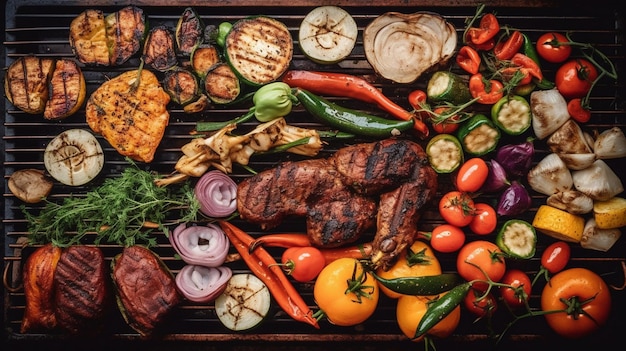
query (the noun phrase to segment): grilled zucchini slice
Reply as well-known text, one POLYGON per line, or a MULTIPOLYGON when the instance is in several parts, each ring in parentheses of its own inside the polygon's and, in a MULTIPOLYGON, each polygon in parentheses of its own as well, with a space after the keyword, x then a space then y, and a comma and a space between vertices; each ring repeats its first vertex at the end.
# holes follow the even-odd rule
POLYGON ((172 101, 182 106, 184 106, 197 100, 200 96, 200 86, 197 77, 189 70, 182 68, 177 68, 166 72, 165 76, 162 83, 163 84, 163 88, 170 96, 172 101))
POLYGON ((49 94, 43 116, 49 120, 58 120, 66 118, 79 110, 84 104, 86 97, 86 83, 82 72, 76 61, 69 59, 58 59, 56 63, 49 85, 49 94))
POLYGON ((210 68, 221 61, 219 52, 216 46, 209 44, 205 44, 195 47, 191 55, 191 65, 194 71, 199 77, 204 78, 210 68))
POLYGON ((195 48, 202 43, 204 36, 204 25, 201 19, 192 7, 187 7, 183 12, 177 23, 175 34, 176 43, 179 54, 186 57, 189 57, 195 48))
POLYGON ((5 95, 9 101, 17 108, 27 113, 34 114, 39 114, 44 111, 49 95, 49 84, 55 64, 55 59, 41 58, 31 55, 18 58, 7 69, 4 85, 5 95))
POLYGON ((135 6, 128 6, 118 11, 110 14, 105 19, 107 39, 107 45, 109 49, 109 61, 110 65, 120 65, 127 61, 140 50, 148 28, 145 15, 141 9, 135 6))
POLYGON ((232 102, 239 96, 241 89, 239 79, 232 69, 227 63, 222 62, 213 66, 207 73, 204 79, 204 88, 207 95, 211 101, 217 104, 226 104, 232 102))
POLYGON ((109 66, 110 62, 110 58, 105 19, 104 12, 94 9, 87 9, 73 19, 70 25, 70 34, 69 38, 70 44, 75 55, 79 61, 85 64, 94 65, 109 66))
POLYGON ((288 68, 291 62, 293 54, 293 42, 292 37, 286 25, 275 19, 264 16, 256 16, 239 20, 235 22, 226 37, 224 49, 226 59, 242 82, 252 86, 260 86, 278 80, 288 68))
POLYGON ((163 72, 177 65, 177 58, 175 50, 174 35, 171 29, 164 25, 160 25, 150 30, 144 46, 143 55, 144 62, 156 70, 163 72))

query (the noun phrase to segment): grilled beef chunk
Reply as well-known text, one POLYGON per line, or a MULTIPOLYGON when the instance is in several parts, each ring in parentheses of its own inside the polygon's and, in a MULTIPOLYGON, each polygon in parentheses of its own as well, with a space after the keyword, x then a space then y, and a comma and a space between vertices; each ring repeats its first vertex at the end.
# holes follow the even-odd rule
POLYGON ((109 306, 110 290, 108 276, 108 271, 102 251, 96 247, 80 245, 75 245, 64 249, 58 262, 54 277, 55 285, 55 310, 59 327, 72 334, 93 334, 100 331, 109 306))
POLYGON ((36 249, 28 258, 23 268, 23 280, 25 299, 25 311, 21 326, 21 333, 48 331, 57 327, 57 318, 55 314, 53 290, 55 270, 63 249, 51 244, 47 244, 36 249))
POLYGON ((176 288, 175 280, 173 275, 158 256, 152 250, 136 245, 124 248, 123 252, 114 258, 112 276, 119 309, 127 324, 143 336, 149 336, 154 334, 170 312, 181 302, 182 298, 176 288))
POLYGON ((374 265, 389 268, 403 248, 412 243, 416 235, 417 225, 423 206, 432 199, 437 189, 437 175, 429 164, 427 156, 419 144, 402 139, 388 139, 380 141, 353 145, 339 150, 330 158, 283 163, 272 169, 261 172, 240 182, 237 194, 238 211, 241 217, 266 229, 277 226, 285 217, 295 215, 306 216, 308 237, 313 244, 320 247, 335 247, 356 241, 362 233, 377 224, 372 256, 374 265))

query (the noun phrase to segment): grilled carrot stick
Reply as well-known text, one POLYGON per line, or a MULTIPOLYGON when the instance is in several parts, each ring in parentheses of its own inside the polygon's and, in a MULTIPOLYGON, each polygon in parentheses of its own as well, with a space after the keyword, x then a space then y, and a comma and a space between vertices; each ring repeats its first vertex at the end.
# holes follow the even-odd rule
POLYGON ((249 247, 255 239, 232 224, 226 221, 218 221, 219 224, 226 234, 231 242, 253 273, 267 285, 275 299, 284 311, 297 321, 305 322, 319 329, 318 321, 313 317, 313 313, 297 291, 276 261, 263 247, 257 247, 253 253, 249 253, 249 247))

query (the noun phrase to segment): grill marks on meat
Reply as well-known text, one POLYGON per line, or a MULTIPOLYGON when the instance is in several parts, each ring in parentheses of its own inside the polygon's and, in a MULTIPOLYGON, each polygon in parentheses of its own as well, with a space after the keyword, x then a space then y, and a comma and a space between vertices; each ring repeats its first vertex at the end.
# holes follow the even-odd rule
POLYGON ((125 247, 122 253, 115 257, 112 275, 116 290, 118 305, 123 316, 129 326, 144 336, 149 336, 155 333, 166 317, 183 300, 176 288, 175 280, 172 274, 157 255, 149 249, 139 246, 125 247))
POLYGON ((64 249, 58 262, 54 276, 55 284, 55 313, 57 317, 59 327, 72 334, 94 333, 100 330, 107 310, 110 305, 110 288, 108 284, 108 271, 102 251, 96 247, 77 245, 64 249))
POLYGON ((432 199, 437 189, 437 175, 429 164, 427 156, 419 144, 410 141, 397 139, 388 139, 371 143, 358 144, 341 149, 329 158, 285 163, 243 180, 238 187, 238 210, 241 217, 266 229, 276 226, 287 216, 306 216, 307 233, 311 242, 318 247, 337 247, 357 240, 362 233, 376 225, 376 233, 373 243, 373 262, 375 266, 390 267, 404 247, 413 242, 423 206, 432 199))

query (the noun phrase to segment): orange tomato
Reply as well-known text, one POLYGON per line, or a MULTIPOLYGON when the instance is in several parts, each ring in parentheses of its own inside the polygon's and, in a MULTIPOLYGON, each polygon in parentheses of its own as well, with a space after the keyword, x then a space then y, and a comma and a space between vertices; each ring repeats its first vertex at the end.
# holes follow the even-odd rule
POLYGON ((365 272, 359 260, 352 258, 340 258, 325 266, 316 279, 314 286, 314 298, 317 305, 324 313, 329 322, 341 326, 352 326, 364 322, 373 314, 379 301, 380 291, 377 281, 372 275, 365 272), (356 290, 348 285, 354 281, 359 282, 359 286, 356 290))
POLYGON ((545 314, 545 318, 551 329, 561 336, 569 338, 579 338, 591 334, 605 324, 608 319, 611 309, 611 295, 607 284, 597 273, 585 268, 571 268, 562 271, 553 276, 543 289, 541 296, 541 307, 542 311, 562 310, 562 312, 551 313, 545 314), (568 309, 568 304, 576 307, 568 309))
POLYGON ((465 244, 459 251, 457 258, 457 270, 460 276, 468 281, 479 280, 471 285, 477 289, 483 291, 487 289, 488 285, 484 280, 490 279, 495 282, 499 282, 506 272, 506 265, 503 253, 499 247, 494 242, 483 240, 477 240, 465 244))
MULTIPOLYGON (((428 303, 435 297, 431 296, 424 296, 404 295, 398 299, 396 307, 396 317, 398 325, 402 332, 409 338, 416 342, 422 341, 426 335, 441 338, 445 338, 451 335, 459 324, 461 312, 460 304, 443 319, 432 327, 426 334, 414 339, 416 330, 428 307, 428 303)), ((441 296, 448 294, 445 291, 441 296)))
MULTIPOLYGON (((388 279, 425 276, 434 275, 438 275, 442 273, 441 266, 432 249, 428 244, 420 240, 416 240, 409 249, 405 249, 393 266, 386 271, 382 268, 377 269, 377 275, 383 278, 388 279)), ((387 296, 396 299, 404 295, 391 290, 381 284, 379 289, 387 296)))

